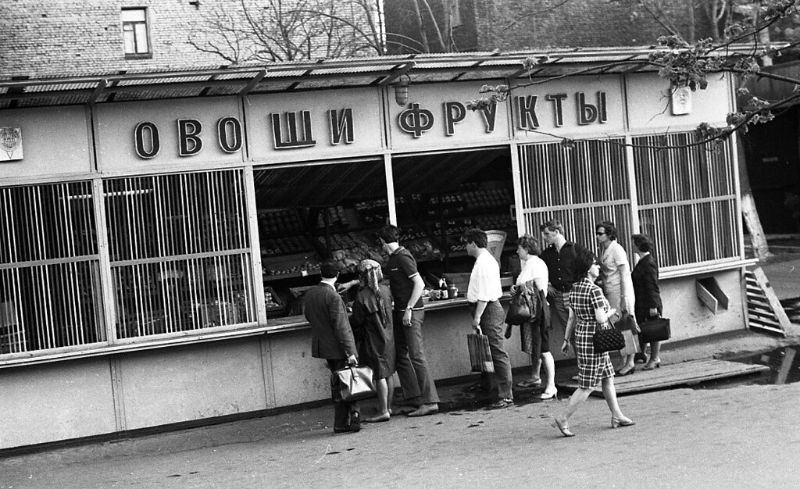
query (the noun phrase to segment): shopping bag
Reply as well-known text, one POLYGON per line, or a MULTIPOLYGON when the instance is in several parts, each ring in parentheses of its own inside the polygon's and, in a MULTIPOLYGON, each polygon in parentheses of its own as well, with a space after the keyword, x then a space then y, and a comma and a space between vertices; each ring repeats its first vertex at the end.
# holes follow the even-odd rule
POLYGON ((505 319, 505 323, 511 325, 520 325, 532 319, 532 306, 530 302, 530 298, 524 287, 518 287, 516 291, 513 295, 505 319))
POLYGON ((373 372, 371 368, 367 366, 349 366, 336 370, 334 374, 337 380, 339 392, 342 401, 347 402, 355 401, 371 397, 375 395, 375 388, 373 378, 373 372))
POLYGON ((597 354, 611 351, 622 350, 625 346, 625 340, 622 332, 614 327, 607 326, 607 322, 604 325, 598 324, 593 337, 593 341, 594 353, 597 354))
POLYGON ((656 317, 645 319, 645 321, 640 325, 641 332, 640 334, 644 342, 663 341, 669 340, 671 335, 670 325, 670 321, 668 318, 656 317))
POLYGON ((488 337, 482 334, 469 333, 467 338, 471 367, 472 372, 480 372, 493 373, 494 369, 488 337))

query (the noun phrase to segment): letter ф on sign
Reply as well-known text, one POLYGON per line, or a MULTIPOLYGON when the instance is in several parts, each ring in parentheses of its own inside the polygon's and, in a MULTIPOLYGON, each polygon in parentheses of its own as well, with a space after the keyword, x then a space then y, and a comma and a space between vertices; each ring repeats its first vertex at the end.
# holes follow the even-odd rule
POLYGON ((582 92, 576 92, 576 102, 578 113, 578 125, 586 125, 596 121, 601 124, 603 124, 607 121, 606 98, 605 92, 597 92, 597 105, 587 104, 585 94, 582 92))
POLYGON ((179 154, 182 157, 196 155, 202 150, 202 141, 199 136, 202 130, 202 126, 200 122, 196 120, 186 119, 177 119, 178 130, 179 154))
POLYGON ((401 112, 398 116, 398 124, 401 130, 407 133, 412 134, 414 138, 418 138, 426 131, 432 128, 434 122, 434 118, 432 112, 426 109, 421 109, 417 103, 411 103, 409 108, 401 112))
POLYGON ((290 149, 314 146, 317 142, 313 139, 311 117, 309 111, 304 110, 299 112, 303 123, 303 139, 299 138, 295 112, 286 112, 284 115, 286 122, 286 127, 288 134, 288 139, 284 141, 282 133, 281 116, 277 113, 271 113, 270 116, 272 124, 273 140, 274 149, 278 150, 283 149, 290 149))
POLYGON ((134 128, 135 150, 138 156, 143 159, 150 159, 155 157, 158 153, 160 149, 160 142, 159 133, 156 125, 151 122, 141 122, 134 128))

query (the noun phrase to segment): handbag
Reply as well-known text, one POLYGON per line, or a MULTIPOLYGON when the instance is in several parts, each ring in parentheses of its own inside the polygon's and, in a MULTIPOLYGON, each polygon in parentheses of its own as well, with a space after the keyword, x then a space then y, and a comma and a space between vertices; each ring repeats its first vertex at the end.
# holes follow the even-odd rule
POLYGON ((494 365, 489 344, 488 336, 478 333, 471 333, 467 335, 467 340, 471 367, 471 371, 476 372, 494 373, 494 365))
POLYGON ((512 298, 506 315, 505 322, 510 325, 520 325, 531 320, 532 318, 532 305, 529 296, 524 287, 518 287, 512 298))
POLYGON ((656 317, 646 319, 640 326, 642 340, 645 342, 664 341, 669 340, 671 336, 670 321, 668 318, 663 318, 658 316, 656 317))
POLYGON ((619 320, 614 324, 614 328, 621 331, 631 330, 634 334, 638 334, 640 328, 637 324, 634 316, 628 313, 623 313, 619 320))
POLYGON ((334 371, 338 385, 339 393, 342 401, 347 402, 356 401, 374 396, 376 392, 373 379, 373 372, 371 368, 367 366, 348 366, 334 371))
POLYGON ((614 327, 606 326, 598 324, 593 337, 593 345, 595 354, 611 351, 620 350, 625 347, 625 340, 621 331, 614 327))

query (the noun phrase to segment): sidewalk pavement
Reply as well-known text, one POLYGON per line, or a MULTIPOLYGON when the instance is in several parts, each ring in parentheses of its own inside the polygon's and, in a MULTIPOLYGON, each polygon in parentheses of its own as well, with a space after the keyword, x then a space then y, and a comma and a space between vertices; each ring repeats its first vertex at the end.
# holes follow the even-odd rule
MULTIPOLYGON (((517 487, 532 479, 592 488, 600 481, 610 481, 614 487, 675 487, 690 484, 694 487, 721 487, 725 481, 770 488, 797 479, 785 471, 793 462, 786 448, 800 444, 800 418, 794 415, 800 384, 779 386, 745 385, 723 390, 675 389, 621 397, 622 408, 640 424, 611 434, 603 400, 590 400, 572 424, 587 442, 568 444, 549 424, 549 417, 563 409, 570 392, 562 392, 553 402, 534 399, 531 391, 515 391, 515 407, 503 410, 489 410, 490 397, 465 391, 479 377, 475 375, 438 385, 441 414, 419 418, 395 415, 390 422, 367 426, 358 434, 332 436, 332 407, 327 404, 274 415, 105 442, 86 444, 0 458, 0 488, 181 487, 411 487, 479 487, 479 483, 517 487), (349 472, 361 482, 353 485, 349 472)), ((786 338, 743 330, 696 339, 665 343, 661 354, 665 364, 704 358, 735 358, 800 343, 800 326, 792 326, 786 338)), ((800 254, 776 258, 761 265, 780 298, 800 297, 800 254)), ((515 383, 527 378, 527 368, 515 370, 515 383)), ((561 359, 555 369, 567 364, 561 359)), ((369 400, 363 410, 369 415, 369 400)))

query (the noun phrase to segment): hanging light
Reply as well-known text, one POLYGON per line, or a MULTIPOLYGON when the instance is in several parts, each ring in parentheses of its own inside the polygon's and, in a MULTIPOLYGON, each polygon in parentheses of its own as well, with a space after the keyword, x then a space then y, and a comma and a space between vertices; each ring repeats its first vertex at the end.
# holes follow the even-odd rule
POLYGON ((398 82, 394 86, 395 96, 395 100, 398 105, 403 106, 408 102, 408 89, 410 82, 410 77, 405 74, 399 77, 398 82))

